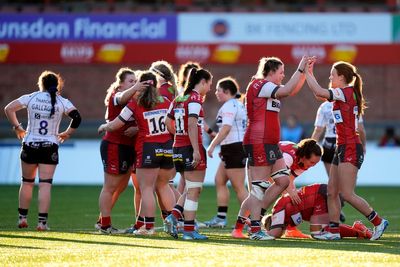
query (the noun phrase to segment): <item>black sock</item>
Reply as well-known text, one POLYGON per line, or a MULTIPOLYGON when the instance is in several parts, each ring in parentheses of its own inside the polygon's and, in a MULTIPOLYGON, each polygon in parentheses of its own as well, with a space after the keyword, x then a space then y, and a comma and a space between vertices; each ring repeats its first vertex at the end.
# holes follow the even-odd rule
POLYGON ((329 227, 332 228, 339 228, 339 223, 335 222, 329 222, 329 227))
POLYGON ((226 206, 219 206, 218 209, 217 217, 221 219, 225 219, 227 215, 228 207, 226 206))
POLYGON ((19 216, 19 218, 26 218, 28 214, 28 209, 26 209, 18 208, 19 216))
POLYGON ((38 215, 38 219, 39 223, 46 224, 47 222, 48 217, 48 213, 39 213, 38 215))

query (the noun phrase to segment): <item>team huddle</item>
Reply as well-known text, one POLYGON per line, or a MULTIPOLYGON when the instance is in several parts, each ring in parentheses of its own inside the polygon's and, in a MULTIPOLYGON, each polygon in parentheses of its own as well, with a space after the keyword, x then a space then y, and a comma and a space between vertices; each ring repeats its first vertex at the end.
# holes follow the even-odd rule
MULTIPOLYGON (((389 224, 362 198, 354 192, 358 170, 362 166, 365 149, 365 135, 362 119, 365 103, 362 92, 362 79, 353 65, 342 61, 334 63, 331 70, 329 89, 321 88, 314 76, 313 71, 316 57, 303 56, 298 67, 286 84, 282 84, 285 75, 283 62, 277 57, 261 58, 257 71, 248 84, 245 96, 241 97, 238 84, 234 78, 228 76, 217 81, 215 94, 221 105, 216 120, 217 134, 204 121, 203 102, 213 83, 212 73, 193 61, 182 65, 177 78, 170 64, 164 61, 153 62, 147 71, 134 71, 128 68, 121 68, 107 91, 105 101, 107 122, 98 128, 98 133, 104 133, 100 148, 104 171, 104 183, 99 198, 99 217, 95 227, 103 234, 124 233, 134 235, 153 235, 155 231, 155 218, 157 201, 163 218, 164 231, 176 239, 180 234, 184 240, 206 240, 207 236, 199 232, 199 227, 226 227, 229 193, 226 183, 230 181, 241 205, 231 238, 249 238, 253 240, 270 240, 282 237, 310 238, 296 228, 303 221, 309 221, 311 237, 324 240, 335 240, 345 237, 354 237, 375 240, 380 238, 389 224), (281 98, 297 95, 306 81, 315 98, 327 100, 319 108, 313 136, 296 143, 281 140, 279 115, 281 98), (195 220, 207 165, 207 156, 213 157, 216 146, 220 146, 220 161, 215 177, 218 207, 216 216, 203 224, 195 220), (134 184, 136 221, 131 227, 123 231, 113 227, 111 219, 112 208, 131 179, 134 184), (322 159, 329 174, 328 184, 315 184, 296 189, 295 179, 322 159), (341 205, 347 202, 365 216, 373 225, 372 231, 359 220, 351 226, 342 223, 341 205), (213 139, 206 150, 203 145, 203 132, 213 139), (174 178, 178 172, 180 177, 179 185, 174 187, 174 178), (325 130, 322 147, 317 143, 325 130), (272 205, 272 214, 264 214, 272 205)), ((60 96, 63 84, 61 76, 46 70, 41 75, 38 82, 39 90, 14 100, 5 107, 5 112, 18 138, 22 140, 21 160, 22 180, 19 196, 18 228, 28 228, 28 212, 36 174, 39 173, 39 216, 37 230, 50 230, 47 222, 52 180, 58 160, 58 145, 67 139, 79 126, 81 119, 79 112, 70 101, 60 96), (25 131, 15 113, 24 108, 28 109, 28 125, 25 131), (63 113, 72 119, 66 131, 58 133, 63 113)))

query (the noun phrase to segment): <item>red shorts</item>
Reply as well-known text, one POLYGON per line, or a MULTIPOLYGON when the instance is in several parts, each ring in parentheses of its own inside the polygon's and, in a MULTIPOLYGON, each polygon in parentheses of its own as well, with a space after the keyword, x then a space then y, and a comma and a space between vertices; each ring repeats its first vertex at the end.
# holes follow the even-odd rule
POLYGON ((337 146, 334 157, 332 163, 332 164, 337 165, 340 163, 343 163, 348 162, 360 169, 364 159, 364 156, 362 144, 358 144, 354 143, 356 144, 345 144, 337 146))
POLYGON ((101 156, 103 164, 104 172, 111 174, 125 174, 133 164, 135 157, 135 152, 134 147, 120 144, 111 143, 105 140, 102 140, 100 148, 101 156))
POLYGON ((278 145, 279 144, 247 144, 249 145, 244 145, 244 147, 245 153, 248 158, 249 165, 252 166, 269 166, 274 165, 277 160, 283 157, 280 149, 278 145))
POLYGON ((173 162, 175 166, 176 171, 179 172, 189 171, 200 170, 205 170, 207 166, 207 161, 206 152, 202 144, 199 144, 200 152, 201 159, 199 164, 194 169, 192 164, 193 160, 193 150, 192 146, 176 147, 173 148, 173 162))

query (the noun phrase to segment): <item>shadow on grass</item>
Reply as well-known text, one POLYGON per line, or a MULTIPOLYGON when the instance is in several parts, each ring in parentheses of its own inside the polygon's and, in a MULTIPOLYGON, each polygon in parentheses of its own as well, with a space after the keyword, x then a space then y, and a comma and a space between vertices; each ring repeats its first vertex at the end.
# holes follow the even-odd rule
MULTIPOLYGON (((153 246, 154 245, 149 246, 134 244, 116 242, 106 241, 91 241, 79 239, 72 239, 55 237, 27 235, 9 234, 4 234, 0 233, 0 238, 26 239, 39 240, 47 241, 64 242, 78 243, 87 244, 106 245, 126 247, 139 247, 143 248, 166 249, 176 249, 171 247, 167 247, 153 246)), ((129 238, 133 236, 121 235, 114 235, 112 236, 119 237, 125 237, 129 238)), ((72 232, 56 232, 59 233, 72 234, 72 232)), ((105 235, 95 234, 99 236, 103 236, 105 235)), ((91 234, 89 233, 79 233, 82 234, 91 234)), ((57 233, 52 231, 51 233, 57 233)), ((1 243, 0 246, 4 246, 1 243)), ((134 239, 131 240, 134 241, 134 239)), ((81 237, 76 237, 79 238, 81 237)), ((4 245, 7 246, 9 245, 4 245)))
POLYGON ((217 234, 207 230, 202 232, 210 238, 206 243, 213 244, 235 245, 255 247, 300 248, 306 248, 326 250, 348 251, 361 252, 387 253, 388 254, 400 255, 400 243, 398 237, 392 237, 388 235, 381 239, 374 241, 366 240, 364 239, 348 238, 336 241, 324 241, 312 239, 294 239, 284 238, 268 241, 256 241, 245 239, 233 239, 228 232, 227 235, 221 235, 221 231, 217 234))
POLYGON ((0 244, 0 249, 1 247, 6 248, 10 248, 25 249, 36 249, 41 250, 45 248, 42 248, 38 247, 26 246, 22 246, 12 245, 0 244))

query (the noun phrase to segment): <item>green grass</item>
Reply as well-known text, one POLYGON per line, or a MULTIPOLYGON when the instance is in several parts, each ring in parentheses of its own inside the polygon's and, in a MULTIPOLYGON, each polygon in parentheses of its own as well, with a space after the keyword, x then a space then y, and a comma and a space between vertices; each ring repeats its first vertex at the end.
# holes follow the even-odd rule
MULTIPOLYGON (((400 209, 398 202, 399 187, 358 187, 358 193, 362 196, 382 215, 389 220, 390 225, 382 239, 373 242, 368 240, 347 239, 331 242, 312 240, 285 239, 266 241, 235 240, 229 237, 231 228, 210 230, 206 229, 201 231, 209 236, 210 240, 191 242, 173 239, 161 232, 152 237, 137 237, 122 235, 108 236, 98 234, 93 227, 98 215, 97 201, 100 187, 84 186, 53 186, 52 203, 49 218, 49 224, 52 230, 48 232, 35 232, 37 216, 37 192, 35 190, 29 214, 30 228, 22 230, 16 228, 18 187, 14 186, 0 186, 0 266, 80 265, 85 266, 104 265, 122 266, 126 265, 135 266, 255 266, 259 265, 274 266, 280 265, 289 266, 400 266, 400 209)), ((132 189, 128 188, 123 194, 113 211, 113 224, 119 228, 125 228, 133 223, 133 198, 132 189)), ((205 187, 200 202, 198 220, 207 220, 215 214, 216 206, 214 187, 205 187)), ((366 223, 366 219, 346 204, 344 209, 349 225, 355 220, 360 219, 366 223)), ((229 226, 234 224, 238 206, 235 197, 232 193, 228 216, 229 226)), ((304 223, 300 228, 308 233, 308 224, 304 223)), ((157 217, 157 226, 161 226, 161 220, 157 217)))

